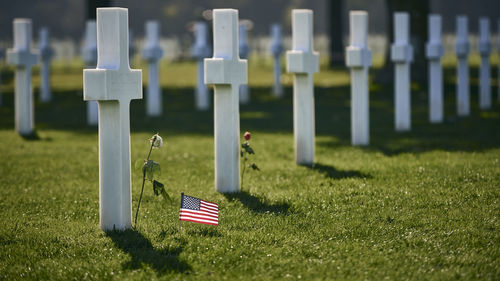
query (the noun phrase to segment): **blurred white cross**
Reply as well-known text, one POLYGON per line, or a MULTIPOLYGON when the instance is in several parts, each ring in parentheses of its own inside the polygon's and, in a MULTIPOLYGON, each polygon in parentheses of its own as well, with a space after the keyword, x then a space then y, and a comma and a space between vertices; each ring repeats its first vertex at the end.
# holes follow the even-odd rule
POLYGON ((292 11, 292 45, 293 50, 287 52, 287 71, 294 74, 293 95, 294 117, 295 160, 298 165, 314 165, 315 119, 314 92, 313 74, 319 71, 319 54, 313 50, 313 14, 312 10, 300 9, 296 9, 292 11))
POLYGON ((162 113, 162 100, 161 89, 159 85, 159 71, 158 62, 163 55, 163 51, 159 44, 160 28, 158 21, 151 20, 146 22, 145 26, 146 32, 146 42, 142 54, 143 58, 148 62, 148 89, 146 101, 146 114, 149 116, 160 116, 162 113))
POLYGON ((15 67, 15 123, 16 131, 21 135, 28 136, 34 133, 34 107, 31 80, 31 68, 38 63, 39 55, 38 51, 31 49, 32 31, 32 23, 30 19, 18 18, 13 21, 14 37, 14 47, 7 50, 7 63, 15 67))
POLYGON ((428 26, 429 40, 426 45, 426 55, 429 61, 428 71, 429 79, 429 117, 431 123, 439 123, 443 121, 443 109, 444 105, 443 88, 443 76, 441 63, 441 59, 444 53, 441 36, 441 16, 439 15, 432 14, 428 16, 428 26))
POLYGON ((394 27, 395 41, 391 48, 391 57, 395 65, 394 73, 395 75, 395 90, 394 94, 395 100, 395 129, 398 131, 408 131, 411 127, 411 107, 410 84, 410 64, 413 59, 413 51, 412 47, 409 43, 409 35, 410 31, 409 22, 409 14, 405 12, 399 12, 394 14, 394 27))
POLYGON ((350 32, 351 42, 346 51, 346 65, 351 68, 351 139, 352 145, 369 145, 370 140, 369 129, 369 97, 368 70, 371 63, 371 52, 367 47, 368 25, 368 13, 364 11, 350 11, 350 32))

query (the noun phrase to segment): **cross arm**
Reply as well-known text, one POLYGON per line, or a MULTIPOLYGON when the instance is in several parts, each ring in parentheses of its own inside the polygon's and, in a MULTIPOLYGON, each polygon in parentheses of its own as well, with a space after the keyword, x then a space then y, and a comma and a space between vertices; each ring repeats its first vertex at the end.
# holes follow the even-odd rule
POLYGON ((39 54, 38 50, 26 50, 8 49, 7 52, 7 63, 11 65, 18 66, 30 67, 37 64, 39 60, 39 54))
POLYGON ((309 74, 319 72, 319 56, 317 52, 308 52, 293 50, 291 51, 287 51, 286 56, 287 54, 287 72, 292 73, 307 73, 309 74))
POLYGON ((396 44, 391 45, 391 60, 395 62, 406 63, 410 63, 413 59, 413 47, 409 44, 400 44, 396 43, 396 44))
POLYGON ((221 58, 209 58, 204 60, 205 64, 205 84, 232 84, 239 85, 247 83, 247 60, 237 59, 239 60, 229 60, 221 58))
POLYGON ((125 73, 118 70, 96 69, 84 69, 84 100, 88 101, 92 100, 101 101, 117 100, 119 101, 123 100, 142 99, 142 71, 133 69, 125 73))
POLYGON ((319 71, 319 54, 313 50, 313 14, 312 10, 300 9, 294 9, 292 12, 292 34, 293 32, 292 40, 293 50, 286 52, 287 60, 287 71, 293 73, 314 73, 319 71))
POLYGON ((129 68, 128 46, 128 10, 121 8, 97 8, 98 61, 96 69, 84 69, 84 100, 91 100, 104 101, 109 100, 128 101, 142 98, 142 71, 129 68))

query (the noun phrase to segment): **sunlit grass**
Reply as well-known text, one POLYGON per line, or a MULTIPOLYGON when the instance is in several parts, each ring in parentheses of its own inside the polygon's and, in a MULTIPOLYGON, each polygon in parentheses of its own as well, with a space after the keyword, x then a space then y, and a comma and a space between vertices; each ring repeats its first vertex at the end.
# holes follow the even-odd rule
MULTIPOLYGON (((166 146, 154 152, 152 159, 162 164, 160 179, 174 198, 175 203, 167 204, 147 186, 144 194, 137 230, 105 233, 99 229, 98 144, 97 129, 85 126, 85 104, 77 93, 81 92, 81 70, 77 67, 54 66, 54 101, 50 104, 36 103, 35 114, 38 140, 23 139, 14 132, 12 89, 9 81, 3 86, 4 104, 0 111, 0 280, 155 280, 384 280, 451 280, 496 280, 500 274, 500 203, 500 107, 496 101, 491 111, 479 111, 477 107, 477 85, 471 87, 471 117, 457 118, 455 114, 453 71, 446 71, 445 123, 436 125, 428 124, 426 85, 412 83, 412 132, 398 133, 393 130, 392 85, 374 84, 370 86, 371 146, 354 148, 350 144, 350 122, 349 77, 346 70, 336 70, 317 75, 315 95, 316 111, 316 163, 313 168, 294 164, 293 123, 291 88, 286 86, 284 99, 275 99, 270 92, 270 71, 264 64, 250 65, 252 103, 240 107, 241 132, 252 131, 252 146, 257 153, 254 158, 262 171, 247 173, 242 192, 236 195, 223 195, 214 191, 213 113, 194 110, 192 73, 195 63, 162 63, 164 114, 157 118, 145 117, 143 100, 131 103, 131 163, 143 160, 149 146, 148 138, 158 131, 164 138, 166 146), (184 223, 178 231, 179 192, 216 202, 220 205, 220 225, 216 227, 184 223)), ((133 207, 137 206, 142 176, 141 171, 133 168, 132 175, 133 207)))

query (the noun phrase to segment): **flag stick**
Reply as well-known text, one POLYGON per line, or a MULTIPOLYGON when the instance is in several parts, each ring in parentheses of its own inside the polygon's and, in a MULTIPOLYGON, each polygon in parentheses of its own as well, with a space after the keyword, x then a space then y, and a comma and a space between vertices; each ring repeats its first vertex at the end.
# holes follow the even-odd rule
MULTIPOLYGON (((182 191, 181 194, 181 201, 180 208, 182 208, 182 205, 184 193, 182 191)), ((181 220, 179 215, 179 232, 181 229, 181 220)))

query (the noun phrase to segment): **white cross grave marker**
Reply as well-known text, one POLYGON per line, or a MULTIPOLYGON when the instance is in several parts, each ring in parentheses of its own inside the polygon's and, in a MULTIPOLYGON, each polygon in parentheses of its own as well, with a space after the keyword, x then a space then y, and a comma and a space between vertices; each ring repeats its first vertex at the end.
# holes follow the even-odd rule
POLYGON ((52 98, 50 86, 50 66, 51 60, 53 56, 53 50, 50 45, 49 38, 49 31, 47 27, 42 27, 39 32, 39 47, 41 62, 41 85, 40 98, 41 102, 50 102, 52 98))
POLYGON ((367 47, 368 25, 368 13, 365 11, 350 11, 350 46, 347 47, 346 54, 346 65, 351 68, 351 139, 352 145, 369 145, 369 99, 368 76, 368 71, 371 64, 371 52, 367 47))
POLYGON ((391 48, 391 57, 395 65, 395 94, 395 127, 396 131, 407 131, 411 129, 411 106, 410 83, 410 64, 413 59, 413 49, 409 42, 409 35, 410 31, 409 20, 409 14, 405 12, 398 12, 394 14, 394 35, 395 41, 391 48))
POLYGON ((162 101, 161 90, 159 86, 159 71, 158 62, 163 55, 163 51, 159 44, 160 27, 158 21, 151 20, 146 22, 145 26, 146 32, 146 42, 142 53, 143 57, 148 63, 148 75, 149 79, 147 96, 146 101, 146 114, 149 116, 160 116, 162 113, 162 101))
MULTIPOLYGON (((239 24, 239 55, 241 59, 243 59, 248 60, 249 52, 250 50, 247 41, 247 25, 245 24, 239 24)), ((248 104, 250 100, 250 98, 249 89, 247 84, 244 84, 240 85, 240 92, 239 94, 240 104, 248 104)))
POLYGON ((142 71, 129 68, 128 42, 128 9, 122 8, 97 8, 98 59, 97 69, 84 69, 84 100, 97 100, 99 107, 99 183, 100 205, 100 226, 102 230, 126 229, 131 227, 131 194, 130 153, 130 114, 129 109, 131 99, 142 99, 142 71))
POLYGON ((205 84, 214 84, 214 119, 215 123, 214 127, 215 139, 215 187, 218 192, 238 192, 240 188, 239 171, 240 164, 239 127, 239 86, 243 84, 247 83, 247 61, 239 59, 238 40, 238 11, 233 9, 214 9, 213 13, 214 51, 213 58, 208 58, 204 60, 205 64, 205 84))
MULTIPOLYGON (((95 20, 89 20, 86 22, 86 26, 82 51, 82 57, 86 68, 94 68, 97 63, 97 29, 95 20)), ((98 125, 98 106, 97 101, 91 100, 86 102, 87 112, 87 124, 93 126, 98 125)))
POLYGON ((197 87, 195 95, 195 103, 197 110, 207 110, 210 105, 208 91, 206 84, 204 82, 204 64, 203 60, 210 56, 210 47, 208 46, 207 39, 208 27, 206 23, 201 21, 195 23, 194 28, 194 34, 195 40, 194 44, 192 48, 192 54, 197 60, 197 68, 198 66, 197 75, 197 87))
POLYGON ((480 109, 487 109, 491 108, 491 100, 490 69, 490 65, 489 61, 491 52, 490 31, 489 30, 490 28, 489 19, 485 17, 479 18, 479 30, 480 28, 478 46, 481 57, 480 75, 480 86, 479 105, 480 109))
POLYGON ((428 71, 429 79, 429 117, 431 123, 439 123, 443 121, 443 76, 442 72, 441 59, 444 53, 444 51, 441 39, 441 16, 433 14, 428 16, 428 26, 429 40, 426 45, 426 55, 429 61, 428 71))
POLYGON ((461 15, 463 16, 457 16, 456 21, 457 29, 456 44, 455 49, 458 62, 457 71, 457 116, 468 116, 470 112, 469 72, 468 57, 470 49, 468 38, 468 20, 467 16, 461 15))
POLYGON ((280 80, 281 74, 281 67, 280 58, 283 51, 282 38, 282 34, 281 25, 277 24, 271 24, 271 52, 273 56, 274 60, 274 81, 273 92, 275 96, 279 98, 283 96, 283 88, 280 80))
POLYGON ((292 50, 286 52, 287 60, 287 71, 294 74, 293 92, 294 120, 295 162, 300 165, 314 165, 315 128, 315 116, 314 93, 313 74, 319 71, 319 54, 313 50, 313 14, 312 10, 300 9, 294 9, 292 12, 292 50))
POLYGON ((7 50, 7 63, 15 67, 15 123, 16 130, 20 135, 27 136, 34 134, 34 109, 31 79, 31 70, 33 66, 38 63, 39 55, 38 50, 31 50, 32 30, 32 23, 30 19, 18 18, 13 20, 14 47, 7 50))

